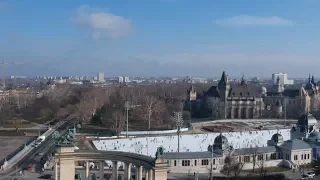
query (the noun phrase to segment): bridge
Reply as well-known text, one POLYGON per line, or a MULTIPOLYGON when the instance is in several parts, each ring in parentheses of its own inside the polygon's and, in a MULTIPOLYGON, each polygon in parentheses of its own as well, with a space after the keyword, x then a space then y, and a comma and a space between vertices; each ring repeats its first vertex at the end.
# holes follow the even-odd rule
POLYGON ((86 169, 85 174, 85 179, 89 180, 90 176, 90 162, 99 162, 99 179, 103 179, 104 175, 104 162, 107 160, 112 161, 112 180, 118 180, 118 162, 123 162, 125 166, 124 167, 124 180, 130 180, 131 174, 131 168, 134 164, 136 171, 136 180, 142 180, 143 175, 146 180, 167 180, 167 164, 164 159, 163 154, 163 149, 160 147, 157 152, 156 158, 138 154, 126 152, 112 151, 88 150, 79 150, 75 151, 73 146, 64 145, 58 148, 57 154, 55 156, 55 179, 57 180, 74 179, 75 175, 75 165, 77 161, 84 161, 86 169))

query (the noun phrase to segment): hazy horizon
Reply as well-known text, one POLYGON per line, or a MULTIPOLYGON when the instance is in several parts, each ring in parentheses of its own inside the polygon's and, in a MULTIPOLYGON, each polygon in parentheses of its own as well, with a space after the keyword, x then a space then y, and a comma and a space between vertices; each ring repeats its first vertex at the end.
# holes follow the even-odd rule
POLYGON ((76 75, 95 76, 97 72, 104 72, 106 76, 163 76, 174 77, 178 76, 207 77, 219 77, 224 69, 232 77, 240 77, 244 73, 246 77, 254 77, 271 78, 271 73, 287 72, 289 78, 307 78, 309 73, 320 78, 320 74, 315 67, 320 65, 319 57, 320 53, 317 49, 320 45, 318 28, 320 1, 310 0, 303 1, 297 0, 284 0, 280 2, 276 0, 260 3, 255 0, 231 0, 227 2, 207 0, 197 2, 193 0, 112 0, 106 1, 102 0, 88 1, 83 0, 27 1, 0 0, 0 61, 6 62, 6 76, 65 76, 76 75))

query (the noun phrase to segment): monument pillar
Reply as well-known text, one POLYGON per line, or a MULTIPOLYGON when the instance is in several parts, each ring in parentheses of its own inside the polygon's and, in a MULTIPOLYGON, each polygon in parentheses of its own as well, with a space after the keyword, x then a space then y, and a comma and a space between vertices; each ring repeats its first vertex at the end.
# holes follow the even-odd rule
MULTIPOLYGON (((60 173, 56 174, 58 173, 55 174, 60 176, 60 180, 62 176, 63 178, 64 179, 74 179, 75 175, 75 159, 73 158, 67 157, 69 158, 63 158, 64 153, 65 154, 74 152, 74 148, 73 146, 65 145, 67 146, 62 146, 57 149, 56 159, 56 163, 59 162, 59 168, 56 168, 56 171, 60 173)), ((56 167, 58 167, 57 165, 56 167)))
POLYGON ((131 176, 131 168, 132 164, 130 163, 125 163, 124 174, 124 180, 130 180, 131 176))
POLYGON ((104 179, 104 161, 100 161, 99 168, 99 179, 104 179))
POLYGON ((151 169, 149 169, 148 172, 148 178, 145 179, 147 180, 154 180, 153 174, 153 170, 151 169))
POLYGON ((112 180, 117 180, 118 176, 118 162, 116 161, 112 161, 112 180))
POLYGON ((167 180, 167 164, 164 158, 163 154, 164 150, 163 147, 159 147, 157 150, 155 162, 154 172, 153 177, 154 180, 167 180))
POLYGON ((148 180, 148 177, 149 173, 148 172, 150 171, 146 170, 145 175, 145 180, 148 180))
POLYGON ((143 167, 141 166, 136 166, 136 180, 142 180, 142 173, 143 167))
POLYGON ((89 161, 84 162, 86 163, 85 179, 88 180, 89 180, 90 176, 90 166, 89 168, 90 164, 89 161))
POLYGON ((58 162, 55 162, 55 180, 58 180, 59 179, 59 175, 58 162))

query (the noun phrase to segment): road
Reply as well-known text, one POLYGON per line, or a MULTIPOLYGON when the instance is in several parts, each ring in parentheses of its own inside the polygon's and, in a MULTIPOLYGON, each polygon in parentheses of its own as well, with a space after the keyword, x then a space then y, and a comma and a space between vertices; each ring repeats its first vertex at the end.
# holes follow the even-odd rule
MULTIPOLYGON (((41 143, 38 147, 35 148, 23 158, 14 166, 16 167, 10 170, 6 175, 2 175, 0 176, 0 180, 5 179, 9 179, 12 177, 17 175, 19 171, 20 171, 27 168, 30 165, 36 164, 35 170, 38 171, 40 171, 41 170, 43 166, 43 162, 41 162, 41 156, 37 156, 38 153, 41 152, 45 154, 45 156, 52 152, 55 146, 54 138, 53 138, 51 134, 50 136, 46 137, 45 141, 41 143)), ((67 127, 72 125, 72 122, 67 122, 58 128, 57 131, 61 134, 63 134, 67 132, 67 127)))

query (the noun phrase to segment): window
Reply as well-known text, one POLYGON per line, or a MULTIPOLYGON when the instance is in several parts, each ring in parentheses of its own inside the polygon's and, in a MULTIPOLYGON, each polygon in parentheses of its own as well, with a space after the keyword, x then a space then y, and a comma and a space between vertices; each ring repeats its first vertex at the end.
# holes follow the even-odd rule
POLYGON ((258 159, 259 161, 263 160, 263 155, 258 155, 258 159))
POLYGON ((286 160, 290 160, 290 155, 288 154, 286 154, 286 160))
POLYGON ((208 165, 209 163, 208 159, 203 159, 201 162, 202 165, 208 165))
POLYGON ((303 160, 303 153, 301 156, 301 160, 303 160))
POLYGON ((306 159, 306 154, 304 154, 304 159, 306 159))
POLYGON ((215 163, 215 159, 213 159, 213 166, 215 163))
POLYGON ((307 159, 310 159, 310 154, 307 154, 307 159))
POLYGON ((277 158, 277 154, 276 153, 272 153, 270 157, 272 160, 278 159, 277 158))
POLYGON ((298 155, 294 155, 294 160, 298 160, 298 155))
POLYGON ((194 166, 197 166, 197 160, 194 160, 194 166))
POLYGON ((265 160, 268 160, 268 154, 265 155, 265 160))
POLYGON ((175 159, 174 162, 174 166, 177 166, 177 163, 175 159))
POLYGON ((239 162, 241 162, 241 156, 239 156, 239 162))
POLYGON ((182 166, 190 166, 190 160, 182 160, 182 166))
POLYGON ((250 156, 244 156, 244 162, 250 162, 250 156))

